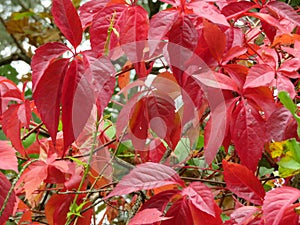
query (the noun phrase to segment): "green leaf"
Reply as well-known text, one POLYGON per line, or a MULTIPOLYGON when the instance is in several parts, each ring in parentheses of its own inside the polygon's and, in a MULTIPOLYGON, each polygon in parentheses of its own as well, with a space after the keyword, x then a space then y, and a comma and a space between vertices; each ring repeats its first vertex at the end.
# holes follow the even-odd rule
POLYGON ((185 161, 190 155, 191 154, 190 145, 190 140, 187 138, 182 138, 178 143, 175 149, 174 153, 176 156, 178 161, 181 162, 185 161))
POLYGON ((282 91, 282 92, 279 93, 278 96, 282 104, 293 114, 296 112, 297 108, 295 104, 292 100, 287 92, 282 91))
POLYGON ((31 17, 35 15, 35 13, 31 11, 28 11, 24 12, 17 12, 12 14, 14 15, 12 15, 14 20, 20 20, 27 17, 31 17))
POLYGON ((10 80, 17 84, 19 83, 19 79, 17 77, 18 73, 15 68, 10 65, 11 64, 5 64, 7 65, 0 66, 0 75, 3 76, 4 76, 10 80))
POLYGON ((297 106, 292 100, 287 92, 283 92, 283 91, 279 93, 278 96, 281 102, 292 114, 297 122, 298 126, 297 133, 300 138, 300 118, 297 114, 297 106))
POLYGON ((284 178, 287 177, 292 176, 300 172, 300 149, 299 142, 296 141, 296 139, 291 139, 286 141, 271 143, 270 146, 270 151, 272 158, 277 159, 275 158, 280 158, 280 160, 277 164, 279 165, 278 172, 279 170, 279 176, 284 178))
POLYGON ((27 148, 36 141, 36 135, 37 134, 33 133, 31 134, 23 141, 22 142, 23 146, 26 148, 27 148))

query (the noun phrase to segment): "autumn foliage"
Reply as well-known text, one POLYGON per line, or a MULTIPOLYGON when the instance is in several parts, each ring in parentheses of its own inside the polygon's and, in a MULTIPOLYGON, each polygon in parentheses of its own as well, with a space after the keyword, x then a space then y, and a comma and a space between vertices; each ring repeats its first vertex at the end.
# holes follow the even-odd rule
POLYGON ((60 31, 64 42, 49 42, 36 49, 31 61, 32 79, 21 88, 6 77, 0 77, 0 112, 2 129, 7 139, 0 141, 0 186, 0 225, 9 221, 14 224, 48 224, 53 225, 74 224, 187 225, 247 225, 270 225, 299 224, 300 204, 299 176, 300 170, 300 119, 298 115, 300 54, 300 10, 280 1, 204 1, 162 0, 160 10, 142 7, 138 1, 108 0, 89 0, 76 9, 71 0, 53 0, 51 11, 54 23, 60 31), (32 91, 30 97, 25 92, 28 88, 32 91))

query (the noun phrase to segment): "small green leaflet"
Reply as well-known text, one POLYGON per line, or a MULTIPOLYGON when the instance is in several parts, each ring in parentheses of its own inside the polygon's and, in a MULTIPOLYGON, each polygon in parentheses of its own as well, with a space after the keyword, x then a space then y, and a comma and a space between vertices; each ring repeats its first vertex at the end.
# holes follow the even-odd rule
POLYGON ((292 114, 297 122, 298 126, 297 133, 300 138, 300 118, 297 114, 297 106, 292 100, 287 92, 283 92, 283 91, 279 93, 278 96, 281 102, 292 114))

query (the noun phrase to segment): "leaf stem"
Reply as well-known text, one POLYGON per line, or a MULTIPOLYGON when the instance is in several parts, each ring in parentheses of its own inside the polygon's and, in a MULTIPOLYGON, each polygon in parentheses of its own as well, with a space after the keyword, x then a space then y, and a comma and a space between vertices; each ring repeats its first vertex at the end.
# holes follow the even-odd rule
MULTIPOLYGON (((90 163, 91 163, 97 140, 97 134, 99 125, 99 121, 97 121, 95 127, 96 125, 96 129, 93 135, 93 141, 90 153, 89 154, 89 158, 87 164, 85 168, 84 173, 78 188, 77 191, 80 192, 86 179, 90 169, 90 163)), ((79 194, 77 193, 74 198, 73 201, 70 206, 70 210, 71 212, 71 207, 76 204, 79 194)), ((72 220, 73 220, 70 215, 67 220, 66 223, 67 225, 71 224, 72 220)), ((78 217, 76 217, 74 225, 76 224, 77 220, 78 217)))

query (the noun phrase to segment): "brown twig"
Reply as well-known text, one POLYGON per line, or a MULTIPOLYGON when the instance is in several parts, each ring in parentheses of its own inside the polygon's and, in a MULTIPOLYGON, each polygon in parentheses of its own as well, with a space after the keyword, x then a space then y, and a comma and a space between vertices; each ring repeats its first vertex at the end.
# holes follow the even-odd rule
MULTIPOLYGON (((29 57, 28 56, 26 51, 20 43, 13 34, 12 34, 8 32, 10 35, 10 36, 19 50, 21 51, 21 54, 19 54, 19 57, 24 61, 30 65, 31 63, 31 58, 29 57)), ((7 29, 8 31, 7 26, 3 18, 0 15, 0 21, 3 25, 5 28, 7 32, 7 29)))
POLYGON ((182 177, 180 177, 184 180, 191 181, 198 181, 210 183, 217 184, 225 186, 227 184, 224 182, 220 181, 210 180, 198 178, 182 177))

